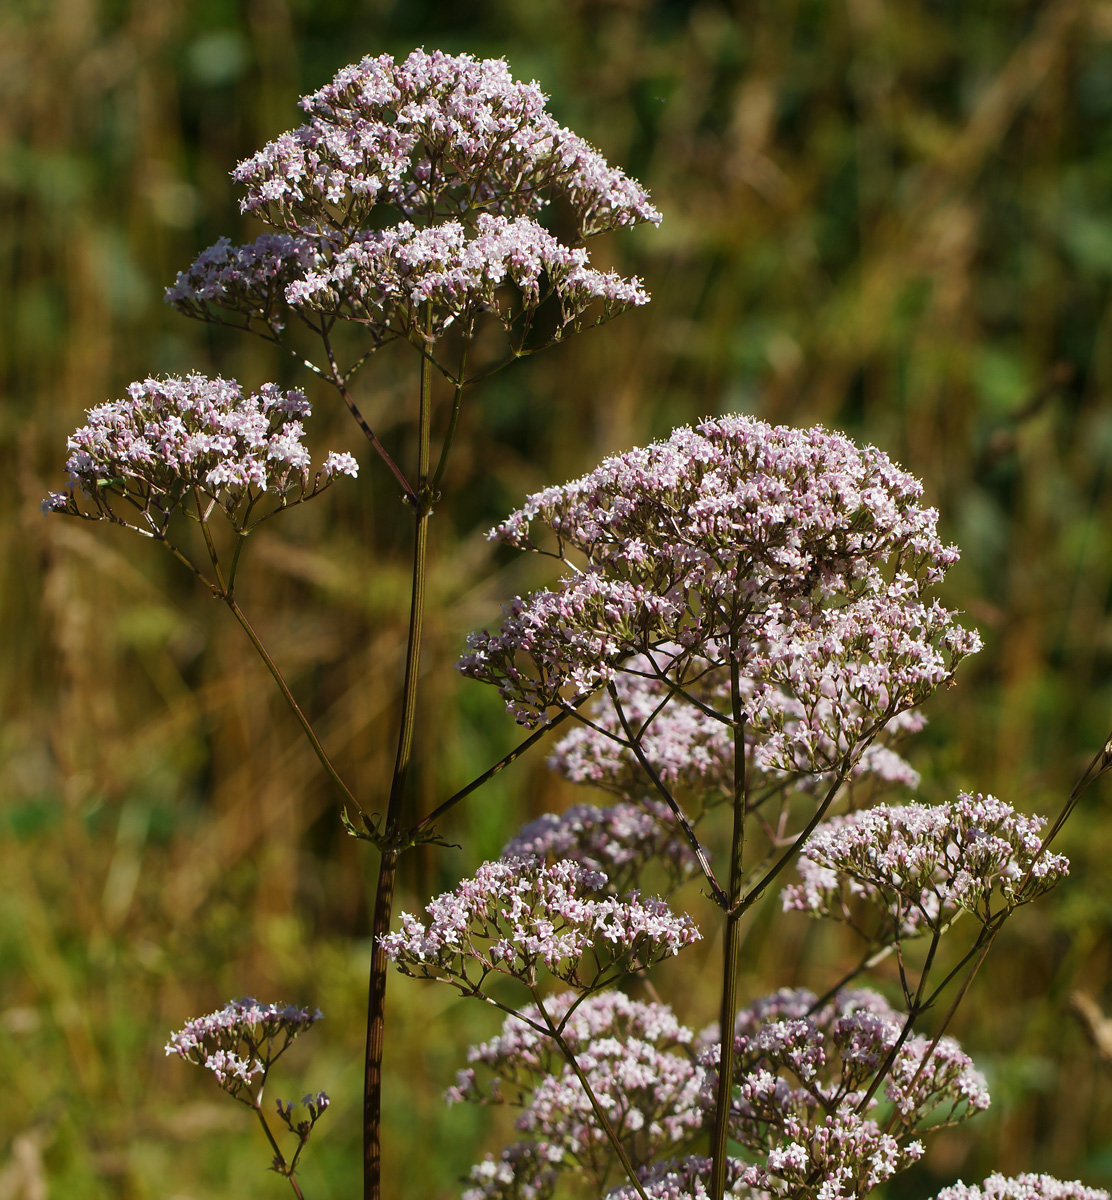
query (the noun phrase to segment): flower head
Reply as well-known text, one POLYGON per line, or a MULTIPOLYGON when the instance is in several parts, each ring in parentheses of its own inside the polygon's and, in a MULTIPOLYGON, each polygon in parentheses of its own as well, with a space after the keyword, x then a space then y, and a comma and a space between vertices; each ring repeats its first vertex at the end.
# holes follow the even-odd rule
POLYGON ((611 458, 583 479, 537 494, 489 535, 519 548, 538 548, 534 538, 546 531, 572 570, 556 587, 511 602, 498 631, 473 634, 459 668, 467 675, 496 685, 519 721, 535 726, 550 709, 574 705, 614 678, 633 655, 658 655, 654 672, 672 692, 684 693, 699 662, 726 669, 733 655, 747 684, 746 723, 767 731, 770 761, 829 771, 822 747, 832 744, 844 755, 867 743, 896 715, 918 704, 980 643, 943 607, 923 594, 957 558, 957 551, 938 540, 935 511, 920 505, 921 485, 879 452, 822 429, 795 430, 741 417, 725 417, 675 431, 669 440, 611 458), (796 716, 785 695, 802 706, 803 718, 796 716))
POLYGON ((545 111, 546 97, 536 84, 515 82, 504 60, 417 50, 399 63, 390 56, 368 57, 340 71, 331 83, 301 101, 309 122, 272 142, 238 166, 233 176, 247 188, 241 208, 294 231, 314 233, 365 227, 376 204, 401 213, 404 219, 440 221, 484 212, 502 216, 534 216, 556 197, 567 203, 577 220, 579 237, 640 222, 661 220, 642 188, 545 111))
MULTIPOLYGON (((864 989, 844 989, 822 1006, 809 991, 784 989, 739 1011, 735 1025, 735 1095, 731 1117, 731 1134, 752 1153, 765 1156, 745 1177, 750 1185, 781 1193, 787 1185, 794 1194, 815 1199, 860 1196, 922 1156, 923 1148, 915 1133, 955 1123, 989 1106, 984 1079, 952 1038, 944 1037, 935 1045, 922 1035, 901 1039, 906 1022, 878 993, 864 989), (896 1112, 886 1132, 868 1114, 876 1100, 864 1101, 897 1046, 884 1086, 884 1094, 896 1112)), ((704 1103, 710 1106, 717 1088, 720 1052, 715 1029, 702 1038, 699 1060, 706 1068, 704 1103)))
POLYGON ((1031 1174, 1009 1177, 994 1173, 980 1185, 967 1185, 960 1181, 942 1190, 935 1200, 1108 1200, 1108 1191, 1085 1187, 1076 1181, 1063 1182, 1047 1175, 1031 1174))
POLYGON ((157 537, 164 536, 172 514, 198 494, 220 507, 239 528, 245 520, 252 524, 276 510, 315 496, 339 473, 355 476, 359 468, 350 454, 332 453, 313 476, 309 451, 304 444, 303 418, 310 416, 311 407, 301 391, 283 392, 273 383, 246 397, 237 381, 195 375, 150 379, 129 385, 127 398, 90 409, 87 423, 68 438, 70 490, 48 496, 43 508, 99 519, 109 519, 157 537), (265 494, 270 505, 251 513, 265 494), (78 489, 87 501, 85 510, 77 502, 78 489))
POLYGON ((224 237, 201 253, 188 270, 179 273, 174 285, 166 289, 165 298, 179 313, 201 319, 211 319, 211 308, 218 308, 242 315, 248 324, 257 319, 273 329, 281 329, 285 322, 283 311, 287 289, 320 263, 325 245, 318 239, 282 234, 262 234, 252 245, 236 246, 224 237))
POLYGON ((427 926, 406 912, 401 915, 401 931, 385 935, 380 944, 403 973, 450 982, 466 994, 478 994, 489 973, 511 975, 535 987, 542 966, 558 979, 584 990, 595 990, 625 972, 641 969, 680 950, 701 936, 689 917, 674 915, 662 901, 630 895, 620 899, 606 894, 607 876, 567 860, 548 865, 534 857, 489 861, 454 890, 435 899, 426 907, 431 919, 427 926))
MULTIPOLYGON (((322 1017, 321 1011, 280 1004, 261 1004, 252 997, 229 1002, 223 1009, 189 1021, 180 1031, 173 1033, 165 1048, 167 1055, 173 1054, 212 1071, 221 1087, 236 1097, 258 1076, 262 1082, 273 1063, 297 1037, 322 1017)), ((327 1105, 327 1099, 322 1092, 323 1102, 314 1101, 321 1112, 327 1105)))
POLYGON ((517 1164, 517 1186, 541 1188, 552 1173, 578 1172, 600 1186, 614 1167, 614 1156, 582 1084, 546 1029, 548 1021, 562 1029, 562 1035, 635 1167, 648 1166, 657 1156, 673 1153, 702 1128, 705 1114, 700 1103, 702 1072, 686 1050, 693 1037, 666 1005, 642 1003, 612 990, 580 1001, 572 992, 546 1000, 544 1014, 534 1005, 505 1021, 501 1035, 468 1051, 471 1067, 448 1094, 449 1101, 506 1102, 522 1107, 515 1126, 525 1137, 505 1152, 501 1161, 517 1164), (487 1092, 478 1085, 475 1066, 493 1075, 487 1092), (522 1164, 528 1164, 534 1176, 522 1175, 522 1164))
POLYGON ((639 280, 591 269, 586 249, 566 247, 531 218, 479 214, 474 233, 458 220, 450 220, 422 229, 409 222, 383 230, 362 231, 331 258, 290 283, 284 295, 288 303, 352 319, 370 328, 379 341, 395 336, 420 341, 437 338, 449 325, 460 323, 466 330, 480 312, 492 314, 511 335, 543 302, 554 298, 558 312, 550 340, 557 341, 589 324, 598 324, 649 300, 639 280))
POLYGON ((1041 818, 1023 815, 995 797, 961 793, 955 802, 939 805, 882 806, 834 818, 819 827, 804 846, 798 866, 802 882, 783 890, 784 908, 850 921, 855 901, 864 901, 879 912, 881 927, 875 936, 883 938, 941 929, 959 908, 971 912, 985 923, 1002 907, 1023 905, 1049 889, 1069 872, 1065 856, 1044 852, 1040 832, 1045 823, 1041 818))

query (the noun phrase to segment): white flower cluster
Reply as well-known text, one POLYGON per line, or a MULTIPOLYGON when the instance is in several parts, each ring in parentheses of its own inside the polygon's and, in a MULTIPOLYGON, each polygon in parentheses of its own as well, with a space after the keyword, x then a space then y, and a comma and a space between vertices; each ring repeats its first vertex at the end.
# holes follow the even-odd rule
POLYGON ((304 394, 268 384, 246 397, 237 382, 195 374, 148 380, 129 385, 128 398, 89 409, 88 422, 68 438, 70 487, 66 492, 52 493, 43 503, 44 510, 113 521, 162 537, 174 512, 199 496, 216 503, 239 528, 276 510, 317 496, 338 474, 357 475, 359 465, 349 453, 331 452, 313 476, 302 420, 312 412, 304 394), (255 508, 266 495, 270 506, 255 508), (85 509, 78 503, 77 492, 85 498, 85 509))
POLYGON ((222 1009, 190 1021, 179 1031, 173 1033, 165 1048, 166 1055, 175 1054, 212 1072, 223 1089, 235 1097, 257 1076, 264 1076, 273 1063, 297 1037, 322 1017, 321 1011, 280 1004, 261 1004, 252 997, 231 1001, 222 1009))
POLYGON ((784 908, 855 923, 863 901, 877 913, 878 922, 867 935, 881 942, 923 931, 940 930, 959 908, 971 912, 985 924, 1003 908, 1023 905, 1051 888, 1069 872, 1066 857, 1044 851, 1040 833, 1045 823, 1041 818, 1023 815, 995 797, 961 793, 955 802, 939 805, 881 806, 831 819, 815 831, 802 850, 799 866, 801 882, 783 890, 784 908))
POLYGON ((958 557, 937 538, 935 511, 920 505, 921 485, 880 452, 820 428, 797 430, 732 415, 675 431, 669 440, 608 459, 583 479, 534 495, 489 536, 521 548, 534 549, 534 530, 549 532, 558 554, 575 569, 554 588, 512 601, 497 632, 473 633, 459 667, 466 675, 496 685, 519 722, 535 726, 551 709, 577 703, 620 674, 625 660, 666 647, 655 673, 669 689, 682 691, 700 661, 724 667, 732 645, 747 683, 746 722, 761 731, 769 766, 790 771, 830 771, 830 746, 843 757, 876 735, 894 716, 924 701, 981 642, 926 592, 958 557))
POLYGON ((381 943, 388 957, 406 974, 449 982, 465 994, 479 994, 490 974, 508 974, 534 988, 542 969, 573 987, 595 991, 619 975, 644 968, 698 940, 700 934, 689 916, 674 914, 663 901, 631 895, 619 898, 606 894, 607 876, 570 860, 547 864, 535 857, 501 859, 483 864, 472 879, 463 880, 456 889, 431 901, 426 910, 431 918, 426 925, 408 913, 401 914, 401 931, 382 936, 381 943))

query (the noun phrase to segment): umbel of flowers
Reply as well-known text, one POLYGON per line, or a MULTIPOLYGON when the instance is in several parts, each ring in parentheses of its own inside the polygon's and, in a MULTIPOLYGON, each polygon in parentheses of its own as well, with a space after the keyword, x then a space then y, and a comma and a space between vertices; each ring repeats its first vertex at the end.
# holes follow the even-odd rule
POLYGON ((201 255, 166 294, 184 314, 208 320, 230 320, 278 336, 291 312, 316 329, 337 318, 362 324, 376 345, 395 338, 410 339, 426 352, 451 325, 469 334, 479 316, 487 313, 506 328, 515 357, 649 300, 639 280, 592 268, 583 241, 600 233, 661 218, 641 187, 545 111, 546 97, 536 84, 515 82, 504 62, 416 50, 400 63, 389 56, 369 57, 339 72, 332 83, 300 101, 309 119, 240 164, 233 175, 246 190, 240 207, 281 231, 240 248, 223 239, 201 255), (573 217, 573 244, 564 244, 538 221, 555 200, 573 217), (538 307, 551 298, 556 320, 538 342, 533 325, 538 307))
POLYGON ((704 698, 708 676, 735 661, 745 682, 746 726, 763 744, 766 770, 825 772, 848 747, 870 739, 899 714, 924 700, 980 642, 928 593, 958 556, 937 537, 937 512, 920 504, 921 484, 881 453, 823 429, 795 430, 744 417, 725 417, 675 431, 668 440, 612 458, 584 478, 533 496, 489 536, 522 549, 548 548, 571 569, 558 586, 512 602, 498 632, 473 635, 461 671, 498 687, 516 717, 529 726, 578 703, 614 679, 627 659, 640 654, 635 673, 694 704, 710 721, 731 722, 704 698))
POLYGON ((317 496, 339 473, 355 477, 359 466, 349 453, 331 452, 314 475, 302 421, 311 415, 311 407, 303 393, 265 384, 258 393, 245 397, 238 382, 194 374, 181 378, 149 379, 129 385, 128 398, 90 409, 87 422, 68 439, 70 488, 50 495, 43 503, 44 510, 65 512, 90 519, 106 519, 160 539, 165 538, 171 517, 190 503, 219 508, 241 534, 278 510, 317 496))

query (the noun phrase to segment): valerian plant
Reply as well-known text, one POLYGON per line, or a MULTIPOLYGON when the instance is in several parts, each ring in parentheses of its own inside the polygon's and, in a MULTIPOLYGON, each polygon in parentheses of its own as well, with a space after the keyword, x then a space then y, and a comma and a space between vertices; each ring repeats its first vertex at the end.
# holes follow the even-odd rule
MULTIPOLYGON (((193 375, 132 383, 127 398, 95 407, 69 441, 69 486, 44 500, 45 510, 129 527, 163 545, 229 608, 271 673, 337 792, 345 828, 379 852, 368 996, 364 1101, 364 1197, 380 1196, 382 1053, 388 964, 504 1010, 502 1034, 474 1049, 448 1100, 518 1107, 518 1140, 472 1169, 469 1200, 549 1197, 567 1181, 609 1200, 737 1196, 824 1200, 862 1197, 922 1157, 926 1138, 987 1108, 986 1084, 946 1027, 1005 920, 1068 873, 1049 843, 1085 789, 1112 765, 1112 751, 1098 754, 1051 827, 989 796, 963 794, 950 804, 869 804, 884 787, 918 783, 897 744, 924 724, 919 708, 981 643, 933 593, 958 553, 941 540, 920 483, 881 452, 824 429, 794 430, 723 415, 607 461, 577 481, 533 495, 490 534, 497 542, 559 561, 565 573, 552 586, 508 603, 498 628, 473 634, 459 667, 466 676, 495 686, 528 736, 514 751, 427 813, 416 813, 408 781, 414 748, 430 519, 437 504, 467 390, 498 369, 649 300, 641 281, 592 267, 586 242, 595 235, 661 219, 642 187, 548 114, 538 85, 515 82, 504 62, 416 51, 403 60, 366 58, 302 101, 308 119, 235 168, 244 210, 272 228, 245 247, 221 239, 178 276, 166 299, 185 316, 250 332, 285 349, 344 404, 404 500, 412 520, 412 601, 387 812, 371 817, 337 769, 234 594, 249 535, 259 523, 321 496, 338 476, 358 476, 353 456, 332 451, 315 471, 303 440, 312 409, 304 393, 193 375), (549 761, 566 779, 611 793, 610 805, 583 804, 532 822, 468 879, 390 932, 397 860, 417 844, 438 844, 441 817, 560 724, 567 726, 549 761), (799 989, 741 1001, 741 921, 793 863, 800 879, 783 890, 783 908, 846 923, 863 941, 861 963, 822 997, 799 989), (669 891, 697 876, 720 914, 719 1022, 696 1036, 644 979, 701 937, 693 919, 640 889, 654 870, 669 891), (415 349, 416 462, 397 463, 359 411, 356 377, 389 341, 415 349), (898 1002, 853 981, 889 959, 896 967, 898 1002), (480 330, 501 333, 502 354, 474 362, 480 330), (363 343, 347 360, 333 339, 341 325, 363 343), (940 977, 942 936, 966 939, 940 977), (945 996, 949 1007, 928 1033, 918 1023, 945 996), (730 833, 718 838, 710 814, 725 809, 730 833), (568 242, 543 222, 556 204, 568 242), (614 987, 643 982, 648 1001, 614 987)), ((275 1109, 297 1145, 285 1158, 261 1108, 270 1066, 320 1013, 244 1000, 187 1024, 166 1049, 210 1070, 223 1090, 255 1111, 281 1173, 301 1198, 296 1164, 329 1099, 322 1091, 275 1109)), ((990 1177, 981 1188, 957 1183, 937 1200, 1108 1200, 1105 1193, 1035 1175, 990 1177)))

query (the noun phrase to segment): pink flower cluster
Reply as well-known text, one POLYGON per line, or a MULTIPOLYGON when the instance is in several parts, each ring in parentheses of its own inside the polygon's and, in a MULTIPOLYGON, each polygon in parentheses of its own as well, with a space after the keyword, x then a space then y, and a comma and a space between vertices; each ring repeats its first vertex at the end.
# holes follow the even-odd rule
POLYGON ((337 474, 357 475, 358 465, 350 454, 331 452, 313 477, 302 421, 311 408, 301 391, 283 392, 273 383, 246 397, 237 382, 195 374, 181 378, 149 379, 129 385, 128 398, 89 409, 88 422, 68 438, 70 490, 51 494, 43 503, 44 511, 60 511, 93 519, 108 519, 162 538, 172 515, 185 501, 199 497, 215 502, 239 528, 276 510, 318 495, 337 474), (265 494, 271 497, 271 506, 263 512, 251 512, 265 494), (79 488, 92 512, 81 509, 75 490, 79 488), (138 515, 120 513, 121 506, 131 507, 138 515))
MULTIPOLYGON (((673 1154, 701 1129, 705 1117, 700 1102, 702 1072, 687 1050, 693 1033, 678 1023, 668 1006, 640 1002, 611 991, 578 1002, 573 993, 545 1000, 546 1015, 557 1027, 565 1022, 562 1033, 635 1168, 647 1168, 660 1154, 673 1154)), ((472 1169, 472 1178, 479 1186, 469 1195, 486 1200, 502 1195, 504 1169, 511 1166, 517 1187, 540 1189, 563 1173, 583 1174, 600 1191, 616 1165, 616 1157, 598 1123, 586 1091, 552 1039, 538 1031, 546 1025, 543 1014, 533 1005, 505 1021, 501 1036, 471 1049, 468 1060, 486 1068, 493 1076, 488 1095, 479 1088, 474 1067, 460 1073, 457 1086, 448 1092, 449 1101, 506 1102, 522 1107, 515 1127, 527 1137, 507 1148, 498 1164, 491 1160, 472 1169), (522 1174, 521 1163, 529 1163, 534 1174, 522 1174)))
MULTIPOLYGON (((730 682, 727 668, 693 658, 687 672, 693 681, 673 694, 668 664, 681 654, 680 648, 664 646, 647 655, 638 655, 626 661, 614 682, 622 714, 636 734, 641 752, 671 791, 690 799, 700 811, 733 798, 734 734, 730 717, 730 682)), ((762 727, 747 720, 745 738, 750 787, 756 791, 770 784, 789 784, 813 790, 842 760, 848 747, 824 739, 815 744, 806 734, 808 714, 803 705, 787 692, 764 689, 759 707, 769 718, 762 727), (826 765, 828 771, 815 776, 812 764, 826 765)), ((557 744, 548 764, 567 779, 628 796, 640 795, 647 784, 642 766, 627 742, 617 709, 608 695, 603 695, 590 713, 591 725, 578 725, 557 744)), ((919 775, 889 745, 878 742, 867 747, 853 769, 853 778, 872 775, 885 782, 917 787, 919 775)), ((890 719, 877 736, 887 741, 922 728, 926 721, 919 714, 904 712, 890 719)), ((755 683, 747 678, 742 683, 743 704, 757 712, 755 683)), ((831 700, 818 703, 820 725, 832 725, 831 700)))
POLYGON ((639 280, 591 269, 586 249, 566 247, 533 220, 480 213, 473 237, 461 221, 451 220, 423 229, 407 221, 391 229, 363 231, 331 258, 289 285, 285 297, 291 305, 318 309, 368 324, 379 339, 395 336, 434 340, 450 323, 461 322, 466 329, 479 312, 492 313, 509 332, 516 323, 523 337, 537 307, 554 295, 559 311, 551 341, 582 329, 586 311, 598 302, 594 324, 608 320, 630 307, 646 304, 649 298, 639 280))
POLYGON ((223 1009, 189 1021, 181 1031, 173 1033, 165 1048, 167 1055, 175 1054, 212 1072, 223 1089, 237 1098, 257 1075, 264 1078, 273 1063, 299 1035, 322 1017, 321 1011, 280 1004, 261 1004, 251 997, 229 1002, 223 1009))
POLYGON ((548 865, 538 858, 509 858, 483 864, 474 877, 430 902, 426 909, 431 919, 427 925, 406 912, 401 915, 401 931, 382 936, 383 950, 404 974, 449 982, 464 994, 478 994, 491 973, 514 976, 531 988, 536 987, 542 967, 561 981, 583 990, 596 990, 621 974, 642 969, 698 940, 700 934, 689 916, 673 914, 664 902, 632 894, 621 899, 606 894, 607 876, 567 860, 548 865))
MULTIPOLYGON (((932 1050, 929 1038, 907 1037, 897 1052, 884 1089, 896 1112, 896 1125, 884 1132, 867 1114, 865 1096, 903 1032, 905 1020, 877 993, 862 989, 844 991, 820 1008, 811 992, 788 989, 765 998, 739 1013, 735 1026, 735 1092, 730 1133, 751 1152, 764 1158, 745 1172, 743 1179, 750 1187, 821 1199, 861 1196, 922 1156, 923 1146, 912 1134, 950 1125, 988 1107, 989 1099, 984 1080, 953 1038, 943 1037, 932 1050)), ((706 1036, 700 1060, 706 1067, 706 1104, 716 1088, 720 1048, 706 1036)))
POLYGON ((287 289, 321 262, 322 245, 319 240, 280 234, 264 234, 249 246, 234 246, 226 236, 202 252, 187 271, 179 273, 174 285, 166 289, 165 300, 184 315, 204 320, 210 318, 210 306, 241 314, 248 320, 258 320, 276 330, 283 328, 287 289))
MULTIPOLYGON (((668 1160, 650 1167, 638 1179, 648 1200, 709 1200, 713 1160, 699 1155, 691 1155, 681 1159, 668 1160)), ((730 1158, 727 1162, 726 1181, 727 1195, 745 1200, 772 1200, 773 1193, 749 1186, 744 1180, 750 1169, 741 1159, 730 1158)), ((607 1193, 605 1200, 640 1200, 638 1191, 631 1183, 607 1193)))
POLYGON ((513 81, 505 62, 416 50, 399 64, 387 54, 342 69, 331 83, 300 102, 310 121, 275 140, 238 166, 233 176, 248 189, 241 207, 274 223, 299 232, 353 231, 366 225, 376 204, 387 205, 409 220, 434 222, 484 211, 507 216, 533 216, 556 197, 566 202, 576 216, 581 237, 643 221, 660 222, 643 189, 545 111, 546 98, 537 85, 513 81))
POLYGON ((408 338, 426 352, 450 324, 471 338, 479 314, 491 314, 510 335, 511 356, 529 353, 649 300, 640 280, 592 268, 581 241, 600 232, 660 218, 643 189, 545 112, 545 95, 534 85, 514 82, 504 61, 415 51, 399 64, 389 56, 366 59, 339 72, 331 84, 301 101, 310 121, 270 143, 233 173, 248 189, 241 207, 284 231, 239 248, 222 239, 202 253, 165 296, 184 315, 216 321, 219 308, 239 315, 246 329, 257 320, 275 336, 285 323, 285 305, 315 328, 314 311, 367 326, 376 346, 393 338, 408 338), (576 216, 574 245, 564 245, 535 219, 555 199, 576 216), (537 337, 536 311, 549 300, 555 317, 537 337))
POLYGON ((504 848, 502 857, 519 857, 534 855, 547 860, 572 860, 608 876, 608 890, 618 896, 632 890, 649 861, 659 861, 666 867, 674 887, 698 868, 695 857, 687 840, 678 835, 674 816, 664 802, 644 798, 637 803, 625 802, 603 808, 592 805, 576 805, 561 814, 547 813, 526 825, 504 848))
POLYGON ((1105 1190, 1085 1187, 1076 1181, 1062 1182, 1050 1176, 1037 1174, 1025 1174, 1015 1177, 1006 1177, 994 1172, 981 1186, 969 1185, 959 1182, 944 1189, 937 1195, 936 1200, 1108 1200, 1109 1193, 1105 1190))
POLYGON ((579 702, 616 675, 625 659, 669 645, 681 647, 656 674, 680 691, 695 658, 723 667, 733 652, 749 685, 746 721, 765 730, 770 761, 796 771, 800 760, 815 773, 827 769, 822 748, 831 743, 845 752, 876 735, 895 715, 922 702, 980 642, 937 602, 922 597, 958 556, 937 538, 935 511, 919 504, 921 485, 874 448, 859 449, 845 437, 822 429, 795 430, 735 415, 676 430, 669 440, 611 458, 583 479, 534 495, 489 536, 520 548, 537 549, 533 533, 545 529, 555 541, 555 553, 574 569, 556 587, 510 603, 498 632, 473 634, 459 668, 469 676, 496 685, 519 722, 532 726, 546 719, 546 710, 579 702), (803 708, 789 729, 784 694, 803 708))
POLYGON ((857 924, 857 902, 864 901, 879 913, 880 927, 866 935, 882 941, 927 930, 940 930, 958 909, 968 910, 986 924, 999 910, 1025 904, 1058 883, 1069 871, 1066 857, 1041 851, 1043 819, 1017 813, 1011 806, 993 797, 961 793, 955 802, 939 805, 882 806, 834 818, 818 828, 803 848, 798 867, 802 882, 783 890, 784 908, 857 924))

